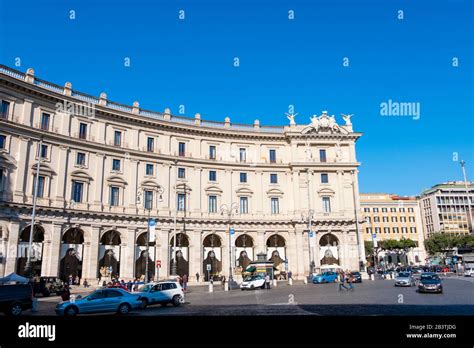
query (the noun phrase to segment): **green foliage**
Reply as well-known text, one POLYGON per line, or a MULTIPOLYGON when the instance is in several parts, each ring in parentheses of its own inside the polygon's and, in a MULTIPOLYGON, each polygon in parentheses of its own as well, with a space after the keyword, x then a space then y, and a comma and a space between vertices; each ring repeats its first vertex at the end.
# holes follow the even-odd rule
POLYGON ((460 236, 447 234, 443 233, 435 233, 429 238, 425 240, 425 247, 429 254, 433 255, 438 253, 442 253, 446 251, 455 247, 474 247, 474 235, 464 235, 460 236))

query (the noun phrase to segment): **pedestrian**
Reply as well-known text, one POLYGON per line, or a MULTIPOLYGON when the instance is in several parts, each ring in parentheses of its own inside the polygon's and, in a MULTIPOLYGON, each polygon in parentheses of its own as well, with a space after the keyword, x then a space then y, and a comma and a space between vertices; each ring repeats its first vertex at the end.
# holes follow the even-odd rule
POLYGON ((62 300, 65 301, 69 301, 70 299, 70 289, 68 284, 67 283, 64 285, 64 289, 61 295, 62 300))
POLYGON ((270 290, 270 277, 267 273, 265 276, 265 281, 266 289, 269 290, 270 290))
POLYGON ((345 275, 343 271, 341 270, 339 273, 339 290, 342 290, 342 288, 346 289, 347 291, 348 289, 344 284, 344 283, 346 279, 345 280, 345 275))
POLYGON ((80 285, 80 279, 77 275, 75 278, 75 285, 80 285))
POLYGON ((187 286, 188 278, 187 274, 184 274, 182 281, 183 283, 183 290, 185 291, 187 290, 187 286))
POLYGON ((224 291, 225 289, 226 277, 224 276, 222 276, 221 280, 224 291))
POLYGON ((102 283, 102 287, 106 287, 107 285, 106 281, 104 280, 102 283))
POLYGON ((353 282, 355 281, 355 278, 353 274, 351 273, 349 273, 347 278, 347 282, 349 286, 350 287, 346 290, 354 290, 353 282))
POLYGON ((199 278, 200 276, 198 272, 196 274, 196 280, 199 284, 199 278))
POLYGON ((84 288, 88 288, 89 286, 89 285, 86 279, 85 279, 83 283, 84 288))
POLYGON ((292 274, 291 269, 288 273, 288 280, 291 279, 292 279, 292 274))

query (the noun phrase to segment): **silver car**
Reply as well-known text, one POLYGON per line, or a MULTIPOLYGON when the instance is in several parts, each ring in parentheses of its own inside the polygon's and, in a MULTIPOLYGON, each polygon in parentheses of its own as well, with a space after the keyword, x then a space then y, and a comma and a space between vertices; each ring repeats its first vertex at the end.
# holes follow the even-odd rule
POLYGON ((411 273, 409 272, 402 272, 398 273, 395 279, 395 286, 408 286, 410 287, 415 285, 415 280, 411 273))
POLYGON ((108 288, 104 289, 99 289, 84 297, 79 296, 73 300, 58 303, 55 310, 57 315, 72 316, 79 314, 109 312, 116 312, 119 314, 128 314, 133 309, 140 308, 142 304, 140 296, 129 292, 119 288, 108 288))

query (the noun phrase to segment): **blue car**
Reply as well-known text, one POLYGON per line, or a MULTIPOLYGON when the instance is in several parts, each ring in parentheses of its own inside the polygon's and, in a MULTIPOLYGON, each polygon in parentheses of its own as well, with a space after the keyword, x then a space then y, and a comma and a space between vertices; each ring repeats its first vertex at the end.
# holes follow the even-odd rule
POLYGON ((313 284, 326 283, 332 283, 336 281, 337 277, 338 276, 336 272, 324 272, 321 274, 319 274, 313 277, 312 280, 313 284))
POLYGON ((78 314, 89 313, 116 312, 119 314, 128 314, 131 309, 142 308, 142 300, 139 295, 129 293, 129 292, 119 288, 98 289, 87 296, 83 297, 78 296, 76 299, 59 303, 56 307, 56 315, 73 316, 78 314))

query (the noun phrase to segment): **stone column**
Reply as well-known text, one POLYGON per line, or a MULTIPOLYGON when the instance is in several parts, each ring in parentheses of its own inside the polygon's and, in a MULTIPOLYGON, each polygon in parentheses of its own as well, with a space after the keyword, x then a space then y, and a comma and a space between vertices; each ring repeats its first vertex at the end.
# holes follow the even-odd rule
POLYGON ((337 170, 337 193, 336 193, 338 201, 339 210, 340 214, 345 214, 344 190, 344 184, 343 186, 344 176, 344 171, 342 170, 337 170))
POLYGON ((24 203, 26 198, 26 185, 29 175, 29 156, 31 156, 34 161, 35 156, 36 146, 32 145, 30 151, 30 139, 20 136, 19 139, 18 159, 17 168, 15 172, 14 196, 14 200, 17 202, 24 203))
POLYGON ((263 176, 263 173, 260 169, 255 172, 256 178, 256 182, 257 186, 256 188, 255 203, 256 211, 255 213, 260 216, 266 212, 264 209, 263 203, 264 199, 263 176))
POLYGON ((288 236, 289 236, 288 240, 287 249, 288 269, 290 272, 290 269, 294 275, 295 273, 295 277, 299 274, 298 269, 298 252, 299 254, 297 247, 296 236, 297 232, 295 228, 288 231, 288 236))
POLYGON ((305 243, 303 233, 303 227, 296 227, 296 240, 297 260, 297 267, 296 274, 298 279, 302 279, 308 274, 309 270, 309 260, 308 249, 305 243))
POLYGON ((95 176, 94 175, 95 180, 92 183, 94 190, 92 197, 93 197, 93 204, 94 210, 98 210, 101 211, 103 206, 103 199, 104 173, 104 169, 105 155, 101 153, 96 153, 96 157, 95 176))
POLYGON ((259 230, 258 232, 257 230, 257 236, 255 246, 255 252, 254 259, 257 260, 257 254, 266 252, 265 233, 263 230, 259 230))
MULTIPOLYGON (((135 276, 135 243, 137 235, 135 227, 128 227, 126 231, 127 237, 126 243, 122 242, 121 249, 120 272, 120 278, 129 279, 133 279, 135 276)), ((152 249, 150 246, 150 254, 152 253, 152 249)))
POLYGON ((301 211, 300 188, 300 184, 299 182, 300 176, 300 172, 298 171, 293 171, 292 173, 293 189, 291 195, 292 193, 292 198, 294 214, 302 212, 301 211))
POLYGON ((229 256, 229 242, 228 233, 223 232, 220 233, 216 233, 221 237, 222 241, 222 275, 223 273, 226 277, 228 281, 229 279, 229 267, 230 263, 229 256))
POLYGON ((51 231, 51 240, 45 240, 45 243, 43 247, 42 276, 46 276, 57 277, 59 272, 60 256, 60 252, 62 232, 62 223, 53 223, 50 225, 51 231))
MULTIPOLYGON (((125 168, 124 172, 126 175, 125 179, 129 185, 124 188, 124 203, 126 210, 129 214, 135 214, 137 210, 137 195, 140 188, 137 187, 138 183, 138 174, 139 160, 127 158, 125 160, 125 168)), ((142 196, 143 203, 145 198, 142 196)))
POLYGON ((195 273, 202 273, 201 268, 201 247, 202 249, 201 240, 201 236, 202 230, 194 230, 189 233, 190 238, 189 259, 189 273, 188 277, 189 281, 194 282, 196 281, 195 273))
POLYGON ((67 182, 68 168, 69 146, 58 146, 58 162, 60 165, 57 169, 57 174, 54 178, 55 183, 54 192, 54 205, 57 207, 65 207, 65 202, 71 197, 66 197, 67 188, 68 184, 70 186, 72 184, 67 182))
POLYGON ((23 125, 33 126, 33 122, 32 115, 33 105, 34 101, 29 99, 24 99, 23 108, 20 123, 25 124, 23 125))
POLYGON ((98 264, 99 248, 99 244, 100 234, 102 227, 97 225, 93 225, 90 229, 90 237, 86 239, 84 243, 83 262, 83 278, 91 280, 97 279, 98 275, 98 264))
POLYGON ((170 249, 170 242, 172 234, 173 234, 173 230, 165 229, 163 229, 159 232, 161 232, 161 263, 160 276, 165 278, 169 276, 170 274, 170 268, 169 270, 170 262, 170 257, 169 253, 170 249))
POLYGON ((7 246, 6 255, 5 272, 5 276, 11 273, 16 272, 16 265, 18 250, 18 245, 20 230, 20 221, 12 221, 10 225, 7 246))

